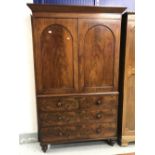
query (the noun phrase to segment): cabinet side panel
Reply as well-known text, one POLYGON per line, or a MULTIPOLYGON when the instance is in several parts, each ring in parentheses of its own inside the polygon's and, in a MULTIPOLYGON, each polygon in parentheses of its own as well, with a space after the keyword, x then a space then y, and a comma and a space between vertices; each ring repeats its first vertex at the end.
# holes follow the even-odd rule
POLYGON ((135 28, 134 15, 130 14, 128 14, 127 17, 127 26, 126 37, 125 56, 125 65, 124 76, 123 95, 123 107, 122 126, 122 145, 126 145, 124 144, 127 143, 131 141, 134 141, 135 127, 135 28))
POLYGON ((126 115, 126 119, 127 119, 126 123, 126 127, 130 130, 134 130, 135 128, 135 30, 134 21, 133 21, 129 19, 128 26, 127 37, 126 54, 126 58, 125 77, 125 85, 124 92, 125 90, 124 97, 124 101, 126 104, 126 110, 127 108, 126 115))

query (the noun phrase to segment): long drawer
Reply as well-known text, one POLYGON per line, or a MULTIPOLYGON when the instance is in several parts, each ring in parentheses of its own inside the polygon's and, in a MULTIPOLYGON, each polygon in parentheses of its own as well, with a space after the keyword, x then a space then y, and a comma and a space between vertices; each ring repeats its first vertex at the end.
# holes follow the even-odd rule
POLYGON ((94 111, 82 110, 81 110, 69 112, 47 112, 49 113, 45 112, 40 113, 39 118, 40 116, 40 124, 43 128, 44 127, 55 125, 61 125, 77 123, 94 122, 116 122, 117 117, 117 109, 115 108, 111 109, 95 110, 94 111))
POLYGON ((82 124, 77 124, 62 126, 57 126, 42 128, 40 130, 40 136, 41 142, 46 142, 44 143, 50 142, 48 143, 57 142, 66 142, 74 140, 78 141, 79 140, 83 140, 100 139, 105 139, 111 137, 116 137, 117 133, 117 130, 116 123, 92 123, 90 124, 86 123, 84 124, 80 123, 82 124))
POLYGON ((97 95, 95 96, 76 96, 58 97, 47 97, 37 98, 38 106, 39 110, 43 112, 55 112, 68 111, 72 111, 82 109, 82 110, 85 109, 93 110, 96 109, 115 109, 117 106, 118 100, 118 96, 116 95, 97 95))

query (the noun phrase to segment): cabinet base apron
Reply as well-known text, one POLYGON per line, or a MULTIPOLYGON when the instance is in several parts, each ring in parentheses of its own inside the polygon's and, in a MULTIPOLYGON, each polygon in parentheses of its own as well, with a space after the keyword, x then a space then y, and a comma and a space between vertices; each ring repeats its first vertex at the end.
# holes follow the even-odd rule
POLYGON ((62 143, 59 142, 55 143, 51 142, 47 143, 43 142, 40 142, 41 150, 45 153, 47 150, 48 152, 49 145, 55 145, 64 144, 68 144, 73 143, 71 144, 75 143, 73 144, 77 143, 84 142, 92 142, 99 141, 103 141, 107 142, 108 145, 113 146, 114 146, 117 141, 117 138, 115 137, 110 137, 110 138, 94 140, 95 139, 91 140, 83 140, 75 141, 71 142, 73 141, 67 142, 60 142, 62 143))

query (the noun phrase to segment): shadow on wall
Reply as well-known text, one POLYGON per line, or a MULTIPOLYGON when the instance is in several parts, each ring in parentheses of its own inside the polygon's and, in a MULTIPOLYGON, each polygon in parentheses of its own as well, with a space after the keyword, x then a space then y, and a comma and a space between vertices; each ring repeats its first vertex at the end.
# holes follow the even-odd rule
POLYGON ((127 7, 127 11, 134 12, 135 10, 135 0, 95 0, 99 2, 98 3, 97 5, 104 6, 102 5, 107 6, 120 6, 127 7))

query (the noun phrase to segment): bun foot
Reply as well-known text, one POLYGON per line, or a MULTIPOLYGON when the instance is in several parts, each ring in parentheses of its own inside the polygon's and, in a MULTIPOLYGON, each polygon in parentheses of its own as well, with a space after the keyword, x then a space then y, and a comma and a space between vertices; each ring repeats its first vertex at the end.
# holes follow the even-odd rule
POLYGON ((44 153, 47 151, 48 145, 46 144, 40 144, 41 148, 44 153))
POLYGON ((115 140, 109 139, 108 138, 107 142, 110 146, 114 146, 115 142, 115 140))

